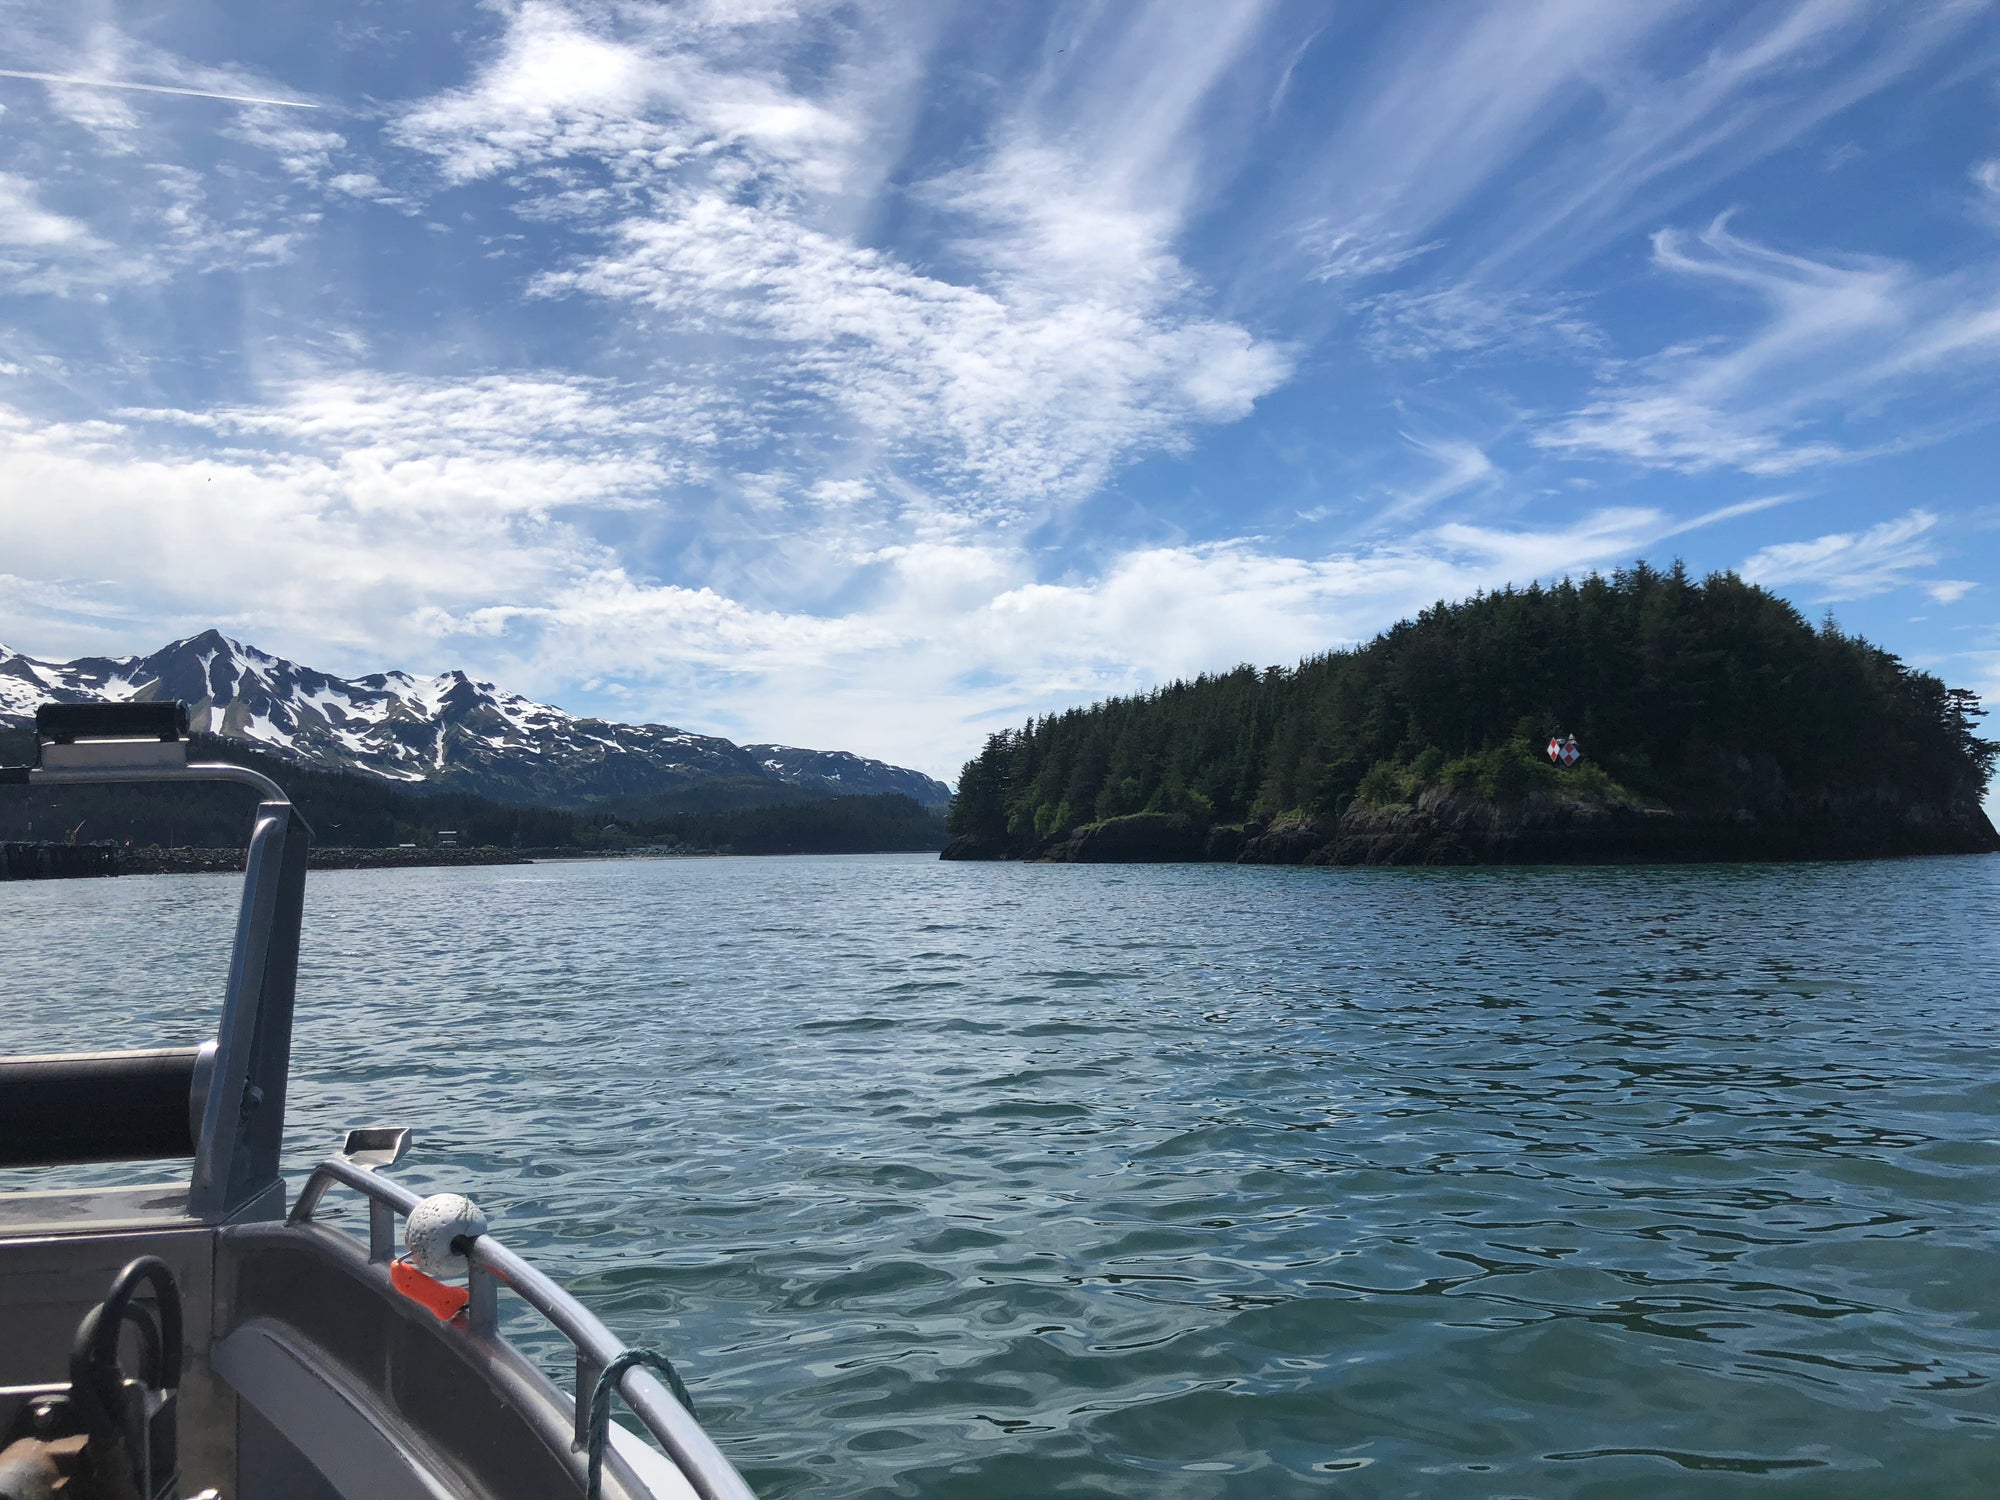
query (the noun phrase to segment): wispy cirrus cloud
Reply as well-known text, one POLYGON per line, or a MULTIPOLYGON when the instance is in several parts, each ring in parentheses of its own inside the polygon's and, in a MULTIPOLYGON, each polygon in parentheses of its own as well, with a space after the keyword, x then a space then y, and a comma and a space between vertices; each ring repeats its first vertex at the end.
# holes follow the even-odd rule
POLYGON ((1806 0, 1733 8, 1722 26, 1694 5, 1604 6, 1585 0, 1523 0, 1517 4, 1445 13, 1405 9, 1382 56, 1371 60, 1366 85, 1326 137, 1323 170, 1301 176, 1299 224, 1366 225, 1381 244, 1419 244, 1447 235, 1442 271, 1494 292, 1552 282, 1613 236, 1650 223, 1716 181, 1783 149, 1835 114, 1885 89, 1973 27, 1983 7, 1956 3, 1887 7, 1864 0, 1806 0), (1454 245, 1448 235, 1458 215, 1486 207, 1476 244, 1454 245), (1515 184, 1503 204, 1480 203, 1503 176, 1515 184))
POLYGON ((854 237, 840 194, 878 152, 840 66, 808 92, 782 78, 767 59, 808 43, 878 52, 876 28, 845 28, 817 10, 630 26, 534 3, 514 11, 498 53, 468 85, 406 110, 391 133, 437 159, 448 181, 463 182, 556 162, 602 170, 616 192, 543 191, 531 175, 521 181, 530 200, 604 244, 533 278, 534 296, 596 298, 646 309, 670 352, 680 339, 735 339, 736 378, 839 419, 809 424, 811 462, 826 464, 830 447, 864 451, 923 487, 937 519, 1015 524, 1095 488, 1133 454, 1181 448, 1197 425, 1238 420, 1289 374, 1283 347, 1203 310, 1203 289, 1172 251, 1190 189, 1183 173, 1159 165, 1180 156, 1205 98, 1260 9, 1238 5, 1204 52, 1161 51, 1137 24, 1108 43, 1093 96, 1061 108, 1061 140, 1048 126, 1064 81, 1053 77, 1039 103, 996 126, 993 144, 971 161, 912 184, 907 201, 930 210, 949 275, 854 237), (740 62, 748 33, 765 38, 755 67, 740 62))
POLYGON ((1364 223, 1335 227, 1322 218, 1303 225, 1297 233, 1310 264, 1307 274, 1312 280, 1324 283, 1341 283, 1385 276, 1440 248, 1442 241, 1411 243, 1406 235, 1379 232, 1364 223))
POLYGON ((0 78, 0 511, 8 570, 36 586, 0 591, 0 633, 47 656, 215 623, 340 669, 460 665, 569 705, 869 750, 948 772, 989 723, 1187 671, 1285 659, 1361 636, 1436 598, 1685 547, 1701 568, 1741 559, 1803 596, 1887 601, 1898 589, 1977 611, 1993 565, 1948 543, 1963 507, 1987 502, 1989 382, 2000 340, 1993 145, 1974 129, 1983 0, 1683 0, 1632 8, 1569 0, 1476 0, 1444 12, 1249 1, 1015 7, 852 0, 502 0, 405 8, 393 37, 308 9, 246 12, 232 41, 258 68, 221 59, 219 35, 169 12, 127 33, 97 11, 32 0, 0 12, 0 59, 56 81, 0 78), (1879 95, 1908 122, 1894 140, 1839 112, 1879 95), (42 492, 77 496, 71 518, 14 514, 42 492), (1921 447, 1922 487, 1878 482, 1921 447))
POLYGON ((635 302, 672 315, 683 327, 766 340, 774 347, 765 369, 782 366, 785 379, 844 412, 874 442, 922 446, 910 455, 917 469, 962 490, 956 511, 996 517, 1101 484, 1112 464, 1137 447, 1176 446, 1189 423, 1240 418, 1287 373, 1285 355, 1233 325, 1126 301, 1040 303, 922 276, 895 260, 715 196, 687 200, 679 214, 625 223, 615 251, 577 270, 549 274, 536 283, 542 295, 583 292, 635 302))
POLYGON ((1572 299, 1529 293, 1499 292, 1460 282, 1421 290, 1409 289, 1378 293, 1359 302, 1362 347, 1384 362, 1535 357, 1594 355, 1604 348, 1604 336, 1572 299))
POLYGON ((152 267, 94 231, 86 219, 57 209, 45 201, 40 183, 22 174, 0 172, 0 280, 14 296, 69 296, 148 278, 152 267))
POLYGON ((147 148, 147 118, 132 95, 150 95, 279 109, 315 109, 320 106, 248 68, 201 63, 148 41, 99 14, 36 10, 19 6, 0 23, 0 39, 10 61, 37 63, 37 67, 0 69, 0 77, 42 86, 59 114, 96 136, 98 146, 117 154, 142 154, 147 148))
POLYGON ((97 244, 82 221, 50 210, 40 202, 35 183, 14 174, 0 173, 0 245, 35 249, 88 250, 97 244))
MULTIPOLYGON (((1935 566, 1941 558, 1935 535, 1939 518, 1932 512, 1917 509, 1859 532, 1830 533, 1809 540, 1765 546, 1744 561, 1740 571, 1746 579, 1776 587, 1809 586, 1820 600, 1831 602, 1864 598, 1918 582, 1918 574, 1935 566)), ((1940 602, 1951 602, 1959 585, 1947 579, 1929 585, 1929 592, 1940 602)))
MULTIPOLYGON (((113 292, 157 289, 178 275, 283 263, 317 219, 310 207, 260 195, 241 203, 221 188, 207 152, 196 153, 158 118, 159 111, 210 110, 220 131, 250 142, 260 130, 290 163, 310 141, 321 158, 343 143, 340 135, 298 122, 305 112, 284 107, 299 102, 269 79, 242 67, 201 65, 134 37, 105 21, 15 9, 0 15, 0 55, 45 65, 1 71, 6 93, 28 95, 38 106, 37 130, 12 133, 0 155, 10 187, 0 213, 0 243, 8 239, 6 224, 47 227, 47 212, 74 226, 62 234, 13 239, 0 282, 0 297, 100 298, 113 292), (29 213, 24 195, 60 209, 29 213)), ((205 147, 212 132, 204 128, 195 140, 205 147)))
POLYGON ((683 167, 713 164, 724 177, 760 167, 780 167, 790 179, 824 190, 839 186, 844 152, 858 131, 858 123, 785 81, 780 58, 787 51, 838 42, 841 28, 830 7, 698 7, 650 12, 577 9, 543 0, 532 0, 509 11, 501 44, 470 82, 404 109, 389 130, 392 140, 434 157, 447 182, 462 183, 553 162, 582 159, 627 182, 646 181, 683 167))
POLYGON ((1653 236, 1653 260, 1662 272, 1744 293, 1761 306, 1761 322, 1743 339, 1673 347, 1616 371, 1587 405, 1542 429, 1534 439, 1544 450, 1574 456, 1603 456, 1687 472, 1731 468, 1758 475, 1782 475, 1850 458, 1851 445, 1828 435, 1827 415, 1892 398, 1904 377, 1954 364, 1974 366, 2000 359, 2000 299, 1980 277, 1919 277, 1903 264, 1880 257, 1825 261, 1784 253, 1734 234, 1726 214, 1695 236, 1663 230, 1653 236))
POLYGON ((1374 517, 1375 527, 1405 523, 1428 512, 1446 500, 1499 483, 1502 475, 1485 451, 1475 443, 1461 439, 1425 440, 1405 435, 1411 447, 1438 463, 1437 473, 1419 485, 1395 494, 1390 503, 1374 517))
POLYGON ((1469 199, 1484 191, 1502 165, 1522 155, 1593 93, 1592 80, 1617 74, 1671 18, 1670 8, 1577 5, 1570 0, 1528 0, 1471 14, 1401 11, 1386 52, 1369 70, 1362 91, 1340 115, 1324 146, 1324 170, 1305 175, 1299 186, 1302 224, 1367 225, 1389 244, 1419 244, 1433 239, 1469 199))
POLYGON ((1686 29, 1698 12, 1670 6, 1641 8, 1659 57, 1686 59, 1682 64, 1620 57, 1590 79, 1602 115, 1564 140, 1548 165, 1514 200, 1512 231, 1485 253, 1486 272, 1542 280, 1569 269, 1613 236, 1656 225, 1677 205, 1756 162, 1783 152, 1826 121, 1891 87, 1953 44, 1977 40, 1983 5, 1952 0, 1929 4, 1884 5, 1868 0, 1794 0, 1790 3, 1736 8, 1720 32, 1693 39, 1686 29))
POLYGON ((264 645, 353 672, 424 658, 438 648, 524 690, 562 702, 578 680, 617 682, 628 712, 749 734, 774 732, 900 756, 949 774, 968 734, 962 681, 982 679, 980 722, 998 723, 1053 696, 1130 690, 1175 674, 1295 657, 1367 634, 1394 614, 1483 587, 1617 562, 1687 525, 1654 508, 1605 508, 1568 523, 1523 526, 1450 524, 1310 557, 1285 556, 1257 538, 1119 549, 1097 569, 1055 582, 1038 580, 1031 550, 1000 538, 896 541, 854 559, 868 582, 835 610, 815 611, 661 578, 632 567, 609 537, 693 469, 704 416, 699 407, 573 377, 527 375, 458 382, 346 377, 303 379, 266 407, 130 409, 87 423, 46 425, 0 407, 0 468, 22 492, 64 494, 62 510, 10 516, 10 567, 41 584, 0 596, 0 637, 60 652, 137 619, 181 631, 209 621, 253 631, 264 645))

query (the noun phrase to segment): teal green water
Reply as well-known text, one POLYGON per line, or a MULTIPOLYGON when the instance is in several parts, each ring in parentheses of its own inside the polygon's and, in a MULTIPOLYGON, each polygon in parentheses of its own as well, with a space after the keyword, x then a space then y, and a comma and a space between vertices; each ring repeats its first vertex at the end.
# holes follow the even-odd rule
MULTIPOLYGON (((623 1336, 673 1350, 716 1437, 766 1497, 1987 1496, 2000 1492, 2000 858, 1768 868, 1456 871, 975 866, 886 858, 697 861, 313 875, 296 1052, 291 1154, 302 1169, 353 1123, 408 1122, 420 1141, 405 1178, 471 1191, 510 1240, 568 1283, 623 1336)), ((0 885, 0 1042, 15 1050, 194 1039, 211 1026, 235 884, 222 878, 0 885), (132 997, 107 1006, 98 986, 114 955, 137 976, 132 997)))

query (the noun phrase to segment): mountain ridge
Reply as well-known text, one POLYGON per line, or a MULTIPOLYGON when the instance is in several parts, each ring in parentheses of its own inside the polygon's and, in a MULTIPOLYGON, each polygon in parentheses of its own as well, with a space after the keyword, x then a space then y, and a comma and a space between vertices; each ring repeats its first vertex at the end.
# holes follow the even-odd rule
POLYGON ((417 791, 450 789, 519 805, 572 806, 657 793, 723 777, 779 782, 828 795, 900 793, 931 807, 950 802, 950 788, 920 772, 853 754, 763 743, 747 746, 661 724, 632 725, 570 714, 452 670, 429 678, 393 670, 344 679, 269 653, 210 629, 143 656, 78 658, 67 662, 42 661, 0 645, 0 726, 26 725, 40 703, 177 699, 188 703, 194 729, 234 738, 319 768, 360 771, 417 791))

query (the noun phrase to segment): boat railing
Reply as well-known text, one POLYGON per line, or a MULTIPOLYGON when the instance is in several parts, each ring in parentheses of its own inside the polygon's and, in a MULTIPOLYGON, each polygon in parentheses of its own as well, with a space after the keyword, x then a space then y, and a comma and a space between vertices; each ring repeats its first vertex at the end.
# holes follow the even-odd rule
MULTIPOLYGON (((573 1446, 580 1452, 587 1446, 589 1406, 601 1372, 627 1348, 606 1326, 558 1284, 487 1232, 461 1246, 470 1266, 465 1332, 474 1338, 498 1339, 498 1291, 504 1286, 554 1327, 572 1345, 575 1367, 573 1446)), ((310 1225, 327 1189, 337 1183, 363 1194, 369 1207, 369 1260, 385 1266, 396 1257, 399 1224, 422 1200, 421 1196, 377 1172, 360 1137, 386 1138, 374 1154, 382 1165, 401 1153, 405 1132, 371 1131, 351 1135, 348 1153, 323 1161, 307 1178, 287 1218, 289 1225, 310 1225)), ((615 1383, 629 1410, 674 1461, 703 1500, 755 1500, 754 1495, 698 1423, 649 1370, 633 1366, 622 1371, 615 1383)))

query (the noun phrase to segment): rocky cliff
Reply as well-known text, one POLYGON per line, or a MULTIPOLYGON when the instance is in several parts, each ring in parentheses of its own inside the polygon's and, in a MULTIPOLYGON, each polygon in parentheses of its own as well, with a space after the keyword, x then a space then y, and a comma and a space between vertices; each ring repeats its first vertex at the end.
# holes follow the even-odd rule
POLYGON ((1895 799, 1843 799, 1845 805, 1800 809, 1783 815, 1658 808, 1620 799, 1597 801, 1534 793, 1516 803, 1497 802, 1433 787, 1411 804, 1351 809, 1335 820, 1284 819, 1246 830, 1241 862, 1331 865, 1437 865, 1811 860, 1997 852, 2000 838, 1977 805, 1948 807, 1900 805, 1895 799))
MULTIPOLYGON (((1626 796, 1581 795, 1538 788, 1517 799, 1501 800, 1432 784, 1407 803, 1350 805, 1337 819, 1293 815, 1241 825, 1204 826, 1182 815, 1142 814, 1091 824, 1039 844, 1028 858, 1057 863, 1219 861, 1259 864, 1354 865, 1439 865, 1812 860, 2000 852, 2000 838, 1969 785, 1943 803, 1912 802, 1887 785, 1810 799, 1794 798, 1769 758, 1737 757, 1731 771, 1742 792, 1733 805, 1679 808, 1648 806, 1626 796)), ((1005 858, 1007 851, 960 838, 943 852, 946 859, 1005 858)))

